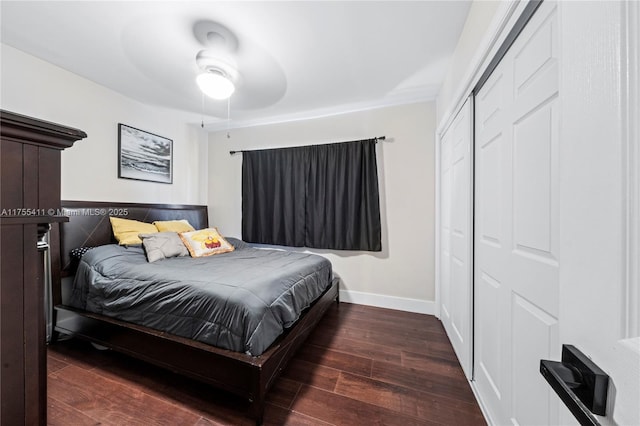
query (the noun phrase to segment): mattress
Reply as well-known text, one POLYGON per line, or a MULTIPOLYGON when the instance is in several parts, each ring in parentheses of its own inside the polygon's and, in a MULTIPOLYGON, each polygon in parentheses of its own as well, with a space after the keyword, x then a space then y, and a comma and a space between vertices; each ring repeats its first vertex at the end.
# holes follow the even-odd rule
POLYGON ((302 312, 331 285, 332 267, 328 260, 318 255, 278 250, 269 250, 254 248, 239 240, 227 238, 236 247, 233 252, 198 258, 175 257, 149 263, 141 246, 108 245, 96 247, 82 256, 75 277, 69 304, 76 308, 159 330, 223 348, 256 356, 262 354, 285 330, 296 322, 302 312))

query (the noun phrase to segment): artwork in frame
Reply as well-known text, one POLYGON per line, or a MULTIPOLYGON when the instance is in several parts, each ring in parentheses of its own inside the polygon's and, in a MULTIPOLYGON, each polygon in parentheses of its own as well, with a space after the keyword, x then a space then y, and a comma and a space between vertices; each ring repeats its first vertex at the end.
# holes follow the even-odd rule
POLYGON ((171 184, 173 177, 172 172, 173 140, 120 123, 118 127, 118 177, 121 178, 147 181, 171 184))

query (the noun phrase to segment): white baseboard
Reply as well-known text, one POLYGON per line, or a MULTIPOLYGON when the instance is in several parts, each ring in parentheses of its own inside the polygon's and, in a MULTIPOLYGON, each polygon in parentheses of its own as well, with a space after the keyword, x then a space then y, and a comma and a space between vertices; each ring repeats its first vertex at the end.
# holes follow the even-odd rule
POLYGON ((347 290, 340 290, 340 301, 350 303, 365 305, 411 312, 424 314, 435 315, 436 311, 436 305, 434 301, 423 300, 390 296, 363 292, 347 290))

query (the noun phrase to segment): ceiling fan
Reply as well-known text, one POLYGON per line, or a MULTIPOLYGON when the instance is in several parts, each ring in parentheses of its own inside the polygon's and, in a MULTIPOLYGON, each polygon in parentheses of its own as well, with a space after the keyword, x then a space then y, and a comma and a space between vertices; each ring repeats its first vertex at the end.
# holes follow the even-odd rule
POLYGON ((194 34, 196 38, 206 49, 200 50, 196 56, 196 63, 203 72, 196 77, 196 82, 203 93, 213 99, 218 100, 224 100, 230 98, 239 82, 239 75, 236 62, 233 58, 238 49, 238 41, 236 36, 226 27, 221 24, 210 21, 199 21, 194 26, 194 34))
MULTIPOLYGON (((195 60, 200 73, 194 78, 202 93, 213 100, 212 108, 216 110, 216 116, 220 116, 221 107, 226 105, 228 119, 231 101, 235 110, 248 110, 264 108, 276 103, 285 95, 287 85, 286 78, 279 64, 260 46, 250 40, 241 41, 236 34, 223 24, 209 20, 200 20, 193 25, 193 35, 202 48, 196 53, 195 60)), ((203 116, 205 109, 203 104, 203 116)))

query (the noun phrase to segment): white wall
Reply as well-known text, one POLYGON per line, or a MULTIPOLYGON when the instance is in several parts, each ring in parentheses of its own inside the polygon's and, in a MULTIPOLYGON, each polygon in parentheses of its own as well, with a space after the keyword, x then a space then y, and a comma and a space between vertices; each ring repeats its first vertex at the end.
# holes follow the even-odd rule
POLYGON ((208 200, 211 225, 218 226, 225 235, 241 237, 241 154, 230 156, 229 151, 314 144, 355 140, 385 135, 387 140, 377 144, 382 227, 383 252, 347 252, 324 250, 313 250, 331 259, 336 272, 343 278, 343 300, 421 312, 433 312, 435 291, 434 284, 434 160, 435 103, 418 103, 295 122, 232 130, 230 139, 226 138, 226 132, 212 133, 209 138, 209 193, 208 200))
POLYGON ((1 45, 1 78, 0 107, 6 110, 80 129, 87 133, 88 137, 62 152, 62 172, 61 193, 62 199, 79 200, 145 202, 188 204, 202 204, 206 202, 206 133, 198 127, 187 125, 187 118, 183 113, 140 103, 111 90, 6 45, 1 45), (173 185, 122 179, 118 179, 117 156, 118 139, 117 128, 119 122, 172 139, 174 144, 173 185))
POLYGON ((492 26, 499 11, 500 1, 488 1, 475 0, 470 7, 465 24, 452 58, 448 71, 437 98, 437 118, 436 123, 440 124, 446 113, 453 113, 449 109, 453 108, 460 90, 472 71, 471 67, 477 55, 482 54, 481 48, 486 39, 488 29, 492 26))

